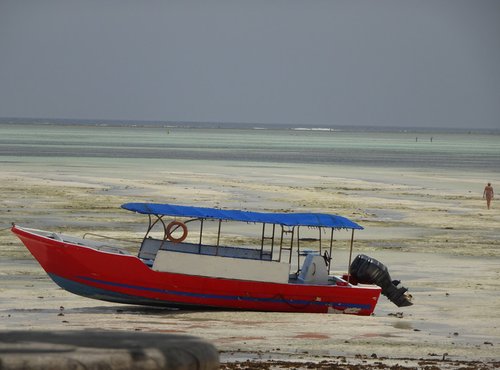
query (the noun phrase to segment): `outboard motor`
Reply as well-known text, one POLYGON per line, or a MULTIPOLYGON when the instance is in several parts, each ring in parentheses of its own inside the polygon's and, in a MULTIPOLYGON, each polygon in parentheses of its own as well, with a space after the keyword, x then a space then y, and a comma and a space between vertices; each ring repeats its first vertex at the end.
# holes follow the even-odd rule
POLYGON ((359 283, 366 284, 376 284, 382 288, 382 293, 386 296, 399 307, 409 306, 412 305, 411 296, 405 294, 408 289, 403 287, 397 288, 399 281, 392 281, 386 266, 375 259, 360 253, 353 261, 349 269, 349 274, 355 278, 359 283))

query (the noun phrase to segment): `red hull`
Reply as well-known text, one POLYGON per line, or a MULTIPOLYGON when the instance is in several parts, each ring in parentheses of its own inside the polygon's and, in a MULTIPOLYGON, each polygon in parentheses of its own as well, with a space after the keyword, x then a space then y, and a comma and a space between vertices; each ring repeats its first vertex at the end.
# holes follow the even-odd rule
POLYGON ((208 308, 291 312, 312 312, 316 313, 339 312, 362 315, 371 315, 380 296, 381 288, 374 286, 329 285, 284 284, 216 278, 154 271, 134 256, 110 253, 83 246, 70 244, 35 234, 14 226, 12 230, 21 240, 53 280, 65 289, 77 294, 99 299, 124 303, 169 306, 173 307, 208 308))

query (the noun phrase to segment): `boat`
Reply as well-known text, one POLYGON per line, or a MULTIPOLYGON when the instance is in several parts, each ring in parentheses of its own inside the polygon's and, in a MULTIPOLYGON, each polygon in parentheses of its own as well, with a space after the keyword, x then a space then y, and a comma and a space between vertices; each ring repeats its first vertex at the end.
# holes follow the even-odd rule
POLYGON ((319 213, 272 213, 153 203, 125 203, 122 208, 148 217, 148 223, 144 237, 136 242, 135 253, 115 239, 103 239, 100 235, 87 233, 81 237, 13 225, 12 229, 54 282, 64 289, 81 296, 118 303, 169 307, 175 309, 204 309, 353 314, 360 315, 372 315, 381 293, 399 306, 407 306, 412 304, 406 288, 397 286, 400 282, 392 281, 386 267, 377 260, 362 254, 352 260, 354 231, 364 229, 360 225, 342 216, 319 213), (350 244, 347 272, 338 276, 331 273, 334 235, 344 229, 349 233, 347 239, 350 244), (257 229, 257 237, 247 234, 237 237, 246 225, 257 229), (313 232, 316 237, 303 237, 313 232))

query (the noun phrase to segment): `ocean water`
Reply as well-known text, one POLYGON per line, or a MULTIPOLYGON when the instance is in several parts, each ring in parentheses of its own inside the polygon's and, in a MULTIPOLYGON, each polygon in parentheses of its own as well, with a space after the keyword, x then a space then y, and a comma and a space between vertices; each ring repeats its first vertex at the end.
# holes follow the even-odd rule
POLYGON ((305 165, 311 164, 416 169, 442 169, 471 170, 497 173, 500 168, 500 132, 480 133, 436 131, 432 130, 406 131, 399 129, 343 130, 314 128, 260 127, 233 128, 229 127, 155 127, 88 125, 36 124, 2 124, 0 126, 0 162, 21 162, 35 157, 39 159, 48 158, 104 158, 118 160, 127 158, 142 159, 161 159, 166 161, 170 159, 194 161, 229 161, 236 165, 245 162, 293 164, 305 165))

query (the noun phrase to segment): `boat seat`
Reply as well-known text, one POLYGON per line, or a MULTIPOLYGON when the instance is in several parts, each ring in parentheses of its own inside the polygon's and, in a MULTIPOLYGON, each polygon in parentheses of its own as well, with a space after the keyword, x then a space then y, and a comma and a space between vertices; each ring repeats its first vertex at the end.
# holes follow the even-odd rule
POLYGON ((313 284, 328 284, 329 279, 328 268, 326 264, 325 260, 321 255, 317 254, 308 254, 304 262, 301 270, 299 276, 298 274, 297 280, 302 283, 313 284))
POLYGON ((147 238, 145 239, 144 239, 141 245, 138 255, 139 258, 146 260, 154 260, 156 256, 158 251, 164 242, 161 240, 151 238, 147 238))

